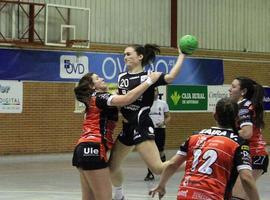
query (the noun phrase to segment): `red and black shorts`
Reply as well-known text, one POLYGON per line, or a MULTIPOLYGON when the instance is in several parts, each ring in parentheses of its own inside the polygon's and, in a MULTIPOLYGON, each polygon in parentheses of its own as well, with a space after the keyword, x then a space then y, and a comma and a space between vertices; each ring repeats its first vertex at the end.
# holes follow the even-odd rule
POLYGON ((99 143, 89 142, 82 142, 77 145, 74 150, 73 154, 72 165, 84 170, 91 170, 102 169, 108 167, 108 163, 105 149, 103 145, 99 143))

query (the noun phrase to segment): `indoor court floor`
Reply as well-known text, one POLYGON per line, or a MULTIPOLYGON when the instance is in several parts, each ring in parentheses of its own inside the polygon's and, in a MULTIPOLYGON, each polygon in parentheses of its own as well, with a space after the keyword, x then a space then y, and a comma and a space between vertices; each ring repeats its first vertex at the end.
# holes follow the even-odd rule
MULTIPOLYGON (((0 156, 0 200, 80 200, 81 198, 79 176, 77 170, 71 166, 71 162, 72 154, 67 153, 65 154, 53 154, 31 155, 9 156, 0 156)), ((123 166, 125 177, 124 189, 128 200, 149 200, 153 198, 148 197, 148 192, 158 181, 159 177, 156 177, 155 181, 147 182, 143 180, 147 171, 145 165, 136 152, 132 152, 128 157, 123 166)), ((167 192, 163 200, 175 200, 178 186, 183 173, 183 172, 174 176, 167 185, 167 192)), ((257 183, 262 200, 270 200, 270 177, 269 173, 263 176, 257 183)), ((175 150, 171 150, 166 152, 168 159, 177 151, 175 150)), ((158 199, 156 196, 154 199, 158 199)))

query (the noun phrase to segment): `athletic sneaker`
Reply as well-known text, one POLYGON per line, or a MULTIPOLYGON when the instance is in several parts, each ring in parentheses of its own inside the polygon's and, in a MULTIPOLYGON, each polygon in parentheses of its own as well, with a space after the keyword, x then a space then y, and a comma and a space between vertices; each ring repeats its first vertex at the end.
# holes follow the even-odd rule
POLYGON ((151 181, 155 179, 153 174, 150 172, 148 172, 148 173, 144 179, 144 181, 151 181))

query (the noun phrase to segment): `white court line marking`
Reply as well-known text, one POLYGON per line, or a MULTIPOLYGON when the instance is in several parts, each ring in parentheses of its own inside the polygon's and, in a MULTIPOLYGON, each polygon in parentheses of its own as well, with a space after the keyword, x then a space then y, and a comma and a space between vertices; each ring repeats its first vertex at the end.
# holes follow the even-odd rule
POLYGON ((0 193, 34 193, 34 194, 38 193, 53 194, 79 194, 82 192, 78 191, 71 192, 67 191, 39 191, 19 190, 15 191, 11 190, 7 191, 9 190, 3 190, 5 191, 0 191, 0 193))
MULTIPOLYGON (((66 191, 38 191, 22 190, 15 190, 17 191, 9 190, 3 190, 1 191, 0 189, 0 193, 29 193, 38 194, 36 193, 44 194, 48 194, 46 195, 53 194, 81 194, 81 192, 79 191, 72 191, 74 192, 66 191)), ((135 197, 133 198, 140 197, 144 197, 148 198, 147 197, 151 198, 151 197, 147 195, 133 194, 129 193, 125 196, 127 196, 127 198, 131 198, 135 197)), ((169 198, 171 197, 176 198, 176 195, 167 195, 165 194, 164 198, 167 197, 165 198, 169 198)))
MULTIPOLYGON (((26 169, 22 168, 20 169, 8 169, 6 170, 5 168, 5 174, 1 174, 0 172, 0 176, 8 176, 6 175, 10 176, 10 174, 6 174, 6 173, 10 173, 14 174, 14 173, 29 172, 27 171, 34 172, 41 172, 41 174, 49 173, 51 172, 55 172, 56 170, 52 168, 50 169, 46 169, 45 173, 43 168, 37 169, 30 169, 32 168, 26 169)), ((73 171, 73 169, 76 173, 76 168, 63 167, 62 169, 61 167, 61 172, 64 171, 73 171)))

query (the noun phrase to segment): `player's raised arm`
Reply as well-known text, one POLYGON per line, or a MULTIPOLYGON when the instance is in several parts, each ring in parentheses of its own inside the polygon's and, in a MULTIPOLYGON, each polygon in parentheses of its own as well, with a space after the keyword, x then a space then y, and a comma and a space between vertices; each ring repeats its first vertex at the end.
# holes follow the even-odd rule
POLYGON ((179 73, 181 69, 183 62, 184 62, 185 54, 181 53, 181 51, 179 48, 179 54, 177 60, 175 64, 168 74, 165 75, 164 78, 167 83, 171 83, 176 77, 179 73))
POLYGON ((180 71, 185 58, 185 55, 191 55, 198 47, 198 41, 196 37, 191 35, 186 35, 179 39, 178 51, 179 53, 177 60, 175 64, 168 74, 166 74, 164 78, 167 83, 171 83, 176 77, 179 73, 180 71))

